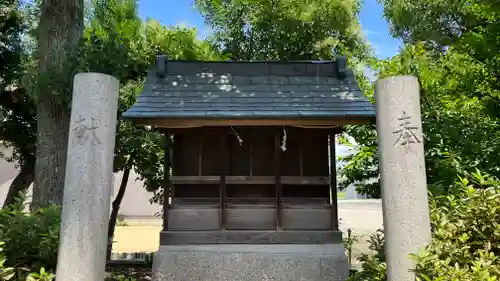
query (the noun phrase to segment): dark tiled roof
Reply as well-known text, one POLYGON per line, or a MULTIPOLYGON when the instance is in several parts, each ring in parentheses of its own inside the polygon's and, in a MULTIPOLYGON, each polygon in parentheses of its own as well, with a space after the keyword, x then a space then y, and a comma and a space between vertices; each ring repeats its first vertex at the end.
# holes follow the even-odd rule
POLYGON ((276 119, 300 119, 339 118, 363 120, 371 120, 376 116, 374 107, 361 92, 351 71, 345 69, 345 61, 307 62, 241 62, 169 61, 159 59, 158 64, 150 70, 144 89, 137 101, 124 115, 124 117, 134 119, 156 118, 161 119, 186 118, 233 119, 237 118, 276 119))

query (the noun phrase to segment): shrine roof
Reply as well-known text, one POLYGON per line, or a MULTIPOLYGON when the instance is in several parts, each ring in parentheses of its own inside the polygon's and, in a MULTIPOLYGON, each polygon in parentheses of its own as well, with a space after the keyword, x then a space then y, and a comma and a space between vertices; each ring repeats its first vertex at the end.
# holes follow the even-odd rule
POLYGON ((357 121, 353 123, 372 123, 375 117, 375 109, 360 90, 352 71, 346 67, 346 60, 341 57, 333 61, 304 61, 292 62, 270 61, 192 61, 168 60, 162 55, 155 66, 150 69, 142 92, 133 106, 123 116, 141 123, 155 124, 153 120, 192 119, 325 119, 333 118, 357 121))

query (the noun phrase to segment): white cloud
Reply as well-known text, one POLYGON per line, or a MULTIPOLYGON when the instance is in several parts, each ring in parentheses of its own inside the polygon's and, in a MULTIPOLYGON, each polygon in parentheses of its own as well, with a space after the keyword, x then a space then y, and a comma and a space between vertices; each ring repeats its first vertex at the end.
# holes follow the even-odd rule
POLYGON ((198 28, 198 37, 201 39, 205 39, 213 33, 213 29, 209 26, 205 26, 207 25, 198 28))
POLYGON ((180 21, 175 24, 177 26, 183 28, 188 28, 194 26, 188 21, 182 20, 184 21, 180 21))
POLYGON ((381 44, 370 42, 373 49, 374 49, 375 53, 376 56, 381 59, 389 58, 395 56, 399 51, 399 47, 400 45, 396 43, 388 44, 381 43, 383 44, 381 44))
POLYGON ((371 68, 367 67, 366 67, 363 72, 364 75, 372 82, 376 81, 377 79, 377 77, 375 73, 371 68))
POLYGON ((378 31, 367 29, 362 29, 362 31, 366 36, 373 35, 379 35, 382 34, 378 31))

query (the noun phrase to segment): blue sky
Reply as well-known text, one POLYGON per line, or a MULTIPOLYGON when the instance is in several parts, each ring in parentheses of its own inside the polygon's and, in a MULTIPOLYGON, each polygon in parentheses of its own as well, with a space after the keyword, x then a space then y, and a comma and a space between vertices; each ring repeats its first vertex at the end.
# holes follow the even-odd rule
MULTIPOLYGON (((199 30, 201 37, 210 33, 210 28, 204 24, 203 19, 193 7, 193 0, 139 0, 139 13, 142 18, 152 18, 157 20, 166 25, 173 25, 180 24, 195 27, 199 30)), ((390 57, 396 54, 400 45, 399 40, 393 39, 389 32, 388 22, 382 17, 383 10, 381 5, 374 0, 365 0, 360 16, 361 24, 364 32, 379 58, 383 58, 390 57)))

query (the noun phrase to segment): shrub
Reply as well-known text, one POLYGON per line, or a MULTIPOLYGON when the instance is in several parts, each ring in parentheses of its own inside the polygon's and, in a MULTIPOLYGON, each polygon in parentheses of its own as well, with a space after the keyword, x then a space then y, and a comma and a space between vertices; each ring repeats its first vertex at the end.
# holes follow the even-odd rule
MULTIPOLYGON (((3 254, 5 258, 4 266, 16 268, 16 275, 18 279, 25 275, 29 271, 39 272, 37 274, 43 277, 45 271, 54 272, 56 267, 60 224, 60 207, 55 206, 41 209, 33 213, 24 212, 24 204, 23 199, 17 199, 15 203, 7 207, 0 210, 0 241, 4 241, 3 250, 3 254)), ((32 274, 33 278, 41 278, 36 276, 36 274, 32 274)))
POLYGON ((500 280, 500 183, 478 172, 472 175, 472 181, 461 179, 459 183, 459 193, 435 198, 431 201, 431 216, 433 235, 433 240, 424 252, 413 257, 418 261, 417 271, 423 280, 445 280, 450 281, 473 280, 489 281, 500 280))
MULTIPOLYGON (((477 172, 470 175, 470 180, 461 178, 457 185, 456 194, 434 197, 430 198, 432 241, 422 253, 410 255, 417 261, 417 275, 419 280, 450 281, 500 281, 500 182, 478 172, 477 172)), ((357 273, 348 280, 353 281, 376 281, 386 280, 386 267, 384 253, 384 242, 383 235, 379 232, 372 235, 370 241, 370 248, 377 253, 372 256, 364 255, 359 259, 362 263, 363 271, 357 273)))
POLYGON ((3 252, 2 246, 6 244, 4 242, 0 242, 0 281, 13 281, 17 280, 36 281, 52 281, 55 279, 55 275, 45 271, 43 267, 38 272, 34 272, 28 273, 26 268, 22 268, 16 269, 18 268, 10 267, 6 266, 6 258, 3 252), (23 272, 23 275, 19 276, 18 272, 23 272), (23 277, 26 276, 26 278, 23 277))
POLYGON ((9 267, 5 266, 6 260, 5 255, 1 252, 3 252, 3 248, 1 248, 5 243, 0 241, 0 280, 4 281, 5 280, 10 280, 15 274, 15 270, 13 267, 9 267))
POLYGON ((385 251, 384 234, 382 229, 378 229, 375 233, 371 234, 368 241, 369 245, 369 249, 375 253, 371 255, 365 253, 361 255, 358 259, 362 265, 362 270, 352 275, 348 280, 351 281, 379 281, 386 280, 386 274, 385 251))
POLYGON ((38 272, 29 273, 26 279, 26 281, 51 281, 55 280, 55 275, 49 272, 45 271, 45 268, 42 267, 38 272))

